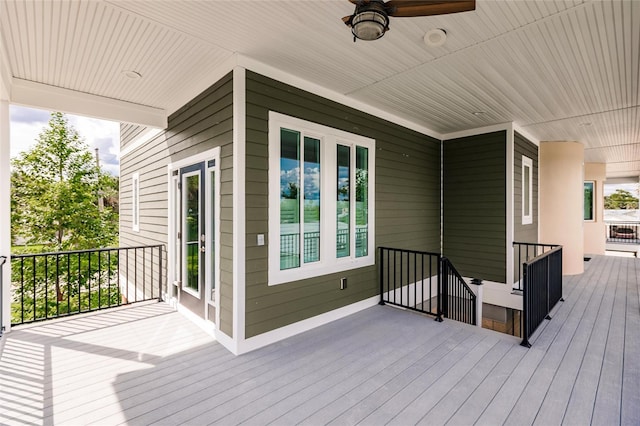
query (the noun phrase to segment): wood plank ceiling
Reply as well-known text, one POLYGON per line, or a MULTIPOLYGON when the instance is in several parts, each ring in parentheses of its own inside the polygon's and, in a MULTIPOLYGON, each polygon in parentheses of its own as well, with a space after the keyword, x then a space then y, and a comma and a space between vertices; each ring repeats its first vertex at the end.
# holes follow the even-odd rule
POLYGON ((415 18, 392 18, 389 31, 380 41, 355 43, 340 18, 353 12, 353 7, 347 0, 165 1, 116 0, 102 1, 30 1, 0 0, 0 34, 13 78, 20 79, 174 111, 191 98, 223 63, 237 53, 443 134, 512 121, 539 140, 574 140, 584 143, 586 162, 606 162, 608 177, 640 176, 640 0, 477 0, 477 11, 453 15, 415 18), (447 40, 443 47, 428 47, 423 41, 425 32, 436 27, 447 30, 447 40), (124 76, 122 70, 135 70, 143 76, 135 81, 124 76))

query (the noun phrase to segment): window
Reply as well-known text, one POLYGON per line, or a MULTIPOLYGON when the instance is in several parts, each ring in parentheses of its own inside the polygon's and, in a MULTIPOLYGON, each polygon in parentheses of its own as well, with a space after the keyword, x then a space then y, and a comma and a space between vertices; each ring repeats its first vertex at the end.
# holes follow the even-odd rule
POLYGON ((595 219, 594 211, 595 189, 595 181, 584 181, 584 221, 594 221, 595 219))
POLYGON ((369 170, 374 170, 374 160, 375 140, 271 112, 269 123, 269 242, 269 284, 278 284, 374 264, 372 232, 373 228, 374 182, 369 170))
POLYGON ((522 156, 522 224, 524 225, 533 223, 533 163, 531 159, 525 156, 522 156))
POLYGON ((132 227, 133 231, 139 232, 140 228, 139 227, 139 174, 135 172, 132 176, 132 227))

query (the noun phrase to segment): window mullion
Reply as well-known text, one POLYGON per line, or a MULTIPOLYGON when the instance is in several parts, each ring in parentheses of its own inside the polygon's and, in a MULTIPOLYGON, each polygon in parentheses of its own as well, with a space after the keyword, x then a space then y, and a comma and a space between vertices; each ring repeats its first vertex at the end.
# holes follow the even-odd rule
POLYGON ((305 264, 304 245, 305 223, 304 225, 304 187, 305 189, 304 176, 305 155, 304 151, 305 147, 305 136, 304 132, 300 132, 299 151, 300 152, 299 159, 299 179, 298 200, 299 222, 299 247, 300 265, 302 266, 305 264))
POLYGON ((356 145, 350 143, 350 149, 351 153, 350 160, 350 231, 349 229, 350 237, 350 254, 349 258, 356 258, 356 237, 357 231, 356 216, 356 200, 357 196, 356 189, 356 145))

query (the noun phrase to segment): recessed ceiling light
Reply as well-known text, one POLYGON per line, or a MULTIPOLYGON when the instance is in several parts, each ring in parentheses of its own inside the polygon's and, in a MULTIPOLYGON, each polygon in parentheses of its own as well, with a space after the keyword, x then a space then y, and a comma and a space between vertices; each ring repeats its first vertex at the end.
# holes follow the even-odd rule
POLYGON ((477 112, 473 112, 471 113, 475 116, 481 116, 485 114, 485 112, 483 111, 475 111, 477 112))
POLYGON ((142 76, 139 72, 132 70, 125 70, 121 72, 127 77, 131 79, 138 79, 142 77, 142 76))
POLYGON ((424 37, 424 41, 427 46, 432 47, 437 47, 441 46, 445 43, 447 36, 446 30, 439 28, 435 28, 437 29, 432 29, 427 32, 424 37))

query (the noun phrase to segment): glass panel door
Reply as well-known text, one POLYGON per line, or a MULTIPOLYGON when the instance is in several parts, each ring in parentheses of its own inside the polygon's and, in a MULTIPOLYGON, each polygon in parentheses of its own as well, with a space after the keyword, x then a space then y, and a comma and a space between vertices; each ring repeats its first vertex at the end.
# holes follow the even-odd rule
POLYGON ((181 169, 182 233, 182 289, 200 299, 205 276, 204 261, 204 255, 206 251, 205 235, 204 182, 204 164, 200 163, 181 169))

